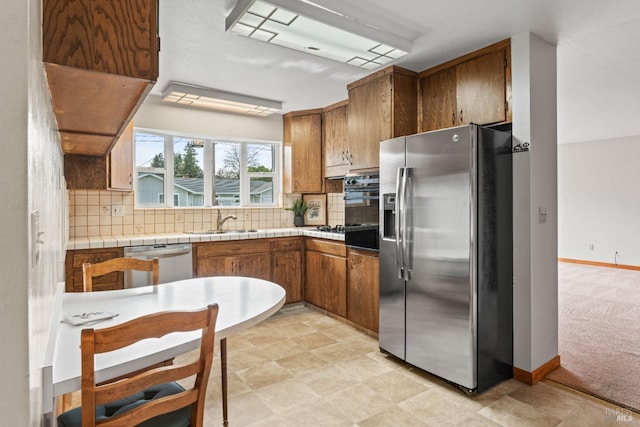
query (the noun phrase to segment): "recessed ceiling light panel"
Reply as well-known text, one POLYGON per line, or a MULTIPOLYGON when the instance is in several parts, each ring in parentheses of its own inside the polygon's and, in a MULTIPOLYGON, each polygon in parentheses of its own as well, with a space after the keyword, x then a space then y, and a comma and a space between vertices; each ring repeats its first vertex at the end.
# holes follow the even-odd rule
POLYGON ((245 114, 265 117, 282 110, 282 102, 234 93, 208 88, 181 83, 171 82, 163 92, 162 97, 162 101, 164 102, 199 108, 210 109, 234 113, 245 114))
POLYGON ((261 0, 239 0, 234 9, 227 18, 227 30, 239 35, 312 54, 340 62, 368 69, 373 69, 391 62, 407 54, 410 47, 410 42, 358 23, 349 18, 308 2, 297 2, 289 0, 273 0, 269 2, 261 0), (383 39, 390 38, 391 43, 383 39), (360 34, 354 30, 361 30, 360 34))

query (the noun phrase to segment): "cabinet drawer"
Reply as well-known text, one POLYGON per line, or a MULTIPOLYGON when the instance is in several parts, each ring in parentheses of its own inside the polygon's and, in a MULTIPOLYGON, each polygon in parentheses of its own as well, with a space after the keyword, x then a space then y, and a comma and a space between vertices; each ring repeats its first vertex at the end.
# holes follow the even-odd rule
POLYGON ((268 240, 262 239, 252 239, 252 240, 225 242, 216 242, 196 244, 196 255, 198 258, 202 257, 215 256, 262 253, 270 251, 270 245, 268 240))
POLYGON ((298 250, 302 249, 302 243, 301 238, 286 238, 282 239, 276 239, 271 241, 271 251, 291 251, 298 250))
MULTIPOLYGON (((123 278, 123 273, 113 272, 100 276, 94 277, 92 281, 94 291, 111 290, 122 289, 121 283, 123 278), (119 277, 122 276, 122 280, 119 277)), ((82 271, 73 270, 73 292, 84 292, 83 283, 83 276, 82 271)))
POLYGON ((314 239, 307 239, 305 244, 306 250, 316 251, 324 253, 342 257, 346 257, 346 247, 344 243, 338 243, 326 240, 314 239))
POLYGON ((122 251, 118 248, 114 248, 113 250, 105 251, 99 251, 84 253, 74 253, 72 257, 72 263, 73 269, 82 269, 82 265, 85 263, 90 263, 94 264, 99 263, 115 258, 121 257, 123 256, 122 251))

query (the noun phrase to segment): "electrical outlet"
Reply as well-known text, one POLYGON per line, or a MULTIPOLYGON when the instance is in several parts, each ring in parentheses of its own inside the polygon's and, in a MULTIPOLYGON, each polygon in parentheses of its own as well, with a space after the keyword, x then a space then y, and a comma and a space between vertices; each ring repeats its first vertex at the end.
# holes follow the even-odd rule
POLYGON ((124 206, 122 205, 113 205, 111 208, 111 212, 112 216, 116 217, 120 217, 124 216, 124 206))

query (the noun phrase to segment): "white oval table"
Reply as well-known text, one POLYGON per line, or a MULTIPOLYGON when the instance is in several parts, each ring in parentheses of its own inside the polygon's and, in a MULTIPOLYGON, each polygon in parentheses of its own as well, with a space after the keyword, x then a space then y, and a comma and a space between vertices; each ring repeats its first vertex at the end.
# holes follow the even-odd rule
MULTIPOLYGON (((280 286, 267 280, 235 276, 221 276, 189 279, 158 285, 119 290, 88 293, 66 293, 62 296, 61 321, 64 317, 85 313, 106 312, 116 314, 112 319, 100 321, 91 325, 74 326, 62 322, 57 328, 51 363, 50 372, 51 384, 43 384, 45 396, 58 396, 81 388, 80 331, 84 328, 91 327, 97 329, 115 325, 140 316, 165 311, 199 309, 215 302, 220 306, 216 324, 216 341, 220 340, 220 349, 222 370, 223 420, 227 425, 226 338, 259 323, 278 311, 285 302, 285 290, 280 286)), ((199 347, 201 331, 196 331, 189 333, 171 334, 159 339, 145 340, 122 350, 96 356, 96 382, 102 382, 163 361, 199 347)))

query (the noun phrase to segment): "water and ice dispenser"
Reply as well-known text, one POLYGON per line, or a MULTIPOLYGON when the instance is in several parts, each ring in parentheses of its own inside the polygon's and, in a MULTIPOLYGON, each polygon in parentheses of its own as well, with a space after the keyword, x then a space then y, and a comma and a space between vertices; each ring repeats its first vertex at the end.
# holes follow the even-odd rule
POLYGON ((383 194, 384 211, 383 209, 383 225, 382 237, 385 239, 395 240, 395 223, 396 213, 395 208, 396 194, 394 193, 383 194))

